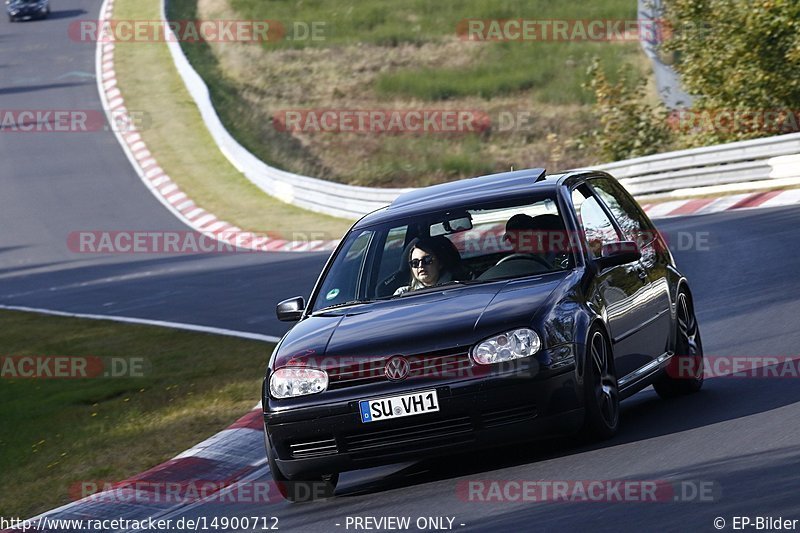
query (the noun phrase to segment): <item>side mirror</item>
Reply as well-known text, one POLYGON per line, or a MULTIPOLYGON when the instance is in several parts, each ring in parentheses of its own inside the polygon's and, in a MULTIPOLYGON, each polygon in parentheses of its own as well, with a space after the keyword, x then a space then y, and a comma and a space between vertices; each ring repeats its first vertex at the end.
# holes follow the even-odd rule
POLYGON ((288 322, 298 321, 302 315, 305 309, 305 302, 303 297, 299 296, 288 299, 282 301, 277 304, 276 312, 278 320, 288 322))
POLYGON ((627 264, 641 260, 641 252, 637 243, 633 241, 622 241, 603 244, 601 257, 594 260, 599 270, 616 266, 627 264))

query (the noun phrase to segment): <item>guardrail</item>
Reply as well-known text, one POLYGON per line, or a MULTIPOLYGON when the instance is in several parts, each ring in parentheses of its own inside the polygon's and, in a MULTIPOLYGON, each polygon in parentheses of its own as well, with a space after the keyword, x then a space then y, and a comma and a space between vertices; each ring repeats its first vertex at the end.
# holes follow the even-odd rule
MULTIPOLYGON (((800 133, 778 136, 648 156, 591 167, 607 171, 617 177, 633 195, 644 195, 662 193, 682 188, 741 183, 772 178, 800 178, 800 133)), ((266 193, 288 203, 310 210, 343 218, 354 219, 390 203, 400 194, 413 189, 374 188, 346 185, 292 173, 269 166, 260 160, 235 140, 225 128, 215 110, 206 84, 187 59, 177 38, 173 35, 167 41, 174 63, 186 87, 196 104, 211 135, 226 158, 253 183, 266 193)), ((161 17, 166 20, 166 0, 161 0, 161 17)))
POLYGON ((637 195, 661 193, 679 189, 739 183, 774 178, 800 177, 800 134, 783 135, 700 148, 658 154, 592 167, 609 172, 621 181, 632 194, 637 195))

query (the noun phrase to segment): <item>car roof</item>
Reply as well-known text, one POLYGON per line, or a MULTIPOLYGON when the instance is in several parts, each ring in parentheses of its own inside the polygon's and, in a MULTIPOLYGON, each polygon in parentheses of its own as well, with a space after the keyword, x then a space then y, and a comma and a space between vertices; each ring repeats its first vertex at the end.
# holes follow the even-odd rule
POLYGON ((392 220, 447 208, 449 206, 458 207, 477 202, 488 202, 528 196, 544 192, 553 192, 562 184, 564 179, 575 173, 566 174, 562 173, 547 175, 544 168, 533 168, 459 180, 418 189, 402 194, 388 206, 368 214, 356 224, 355 229, 392 220))

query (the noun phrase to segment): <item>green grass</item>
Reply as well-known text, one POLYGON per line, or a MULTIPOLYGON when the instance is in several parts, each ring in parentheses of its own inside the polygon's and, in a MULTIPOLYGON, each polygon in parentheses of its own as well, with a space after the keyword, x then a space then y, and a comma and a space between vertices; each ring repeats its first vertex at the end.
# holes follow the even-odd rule
POLYGON ((0 311, 0 356, 35 355, 88 356, 144 359, 143 377, 76 379, 26 379, 0 378, 0 471, 5 489, 0 495, 0 516, 27 517, 70 501, 69 487, 81 481, 120 481, 166 460, 224 428, 253 407, 259 399, 261 379, 273 346, 267 343, 163 328, 0 311))
MULTIPOLYGON (((498 1, 492 0, 426 1, 360 0, 356 2, 231 0, 231 6, 245 18, 267 18, 282 22, 289 38, 263 44, 268 49, 315 47, 332 47, 356 43, 368 43, 391 48, 404 43, 418 44, 434 42, 458 35, 457 28, 463 19, 519 19, 540 20, 637 19, 636 3, 628 0, 602 0, 590 4, 541 0, 498 1), (293 30, 297 21, 302 29, 315 21, 323 23, 321 40, 296 40, 293 30)), ((531 90, 536 100, 542 102, 572 104, 591 102, 590 95, 580 87, 593 56, 599 56, 610 72, 615 72, 620 65, 631 63, 639 52, 636 46, 575 42, 530 42, 464 42, 464 46, 480 52, 475 65, 459 69, 415 68, 382 74, 377 80, 376 91, 383 96, 397 96, 427 100, 445 100, 469 96, 489 98, 531 90)))
MULTIPOLYGON (((357 42, 388 46, 395 46, 401 43, 419 44, 438 40, 444 36, 455 35, 459 22, 465 19, 515 19, 519 18, 535 20, 558 19, 635 19, 637 15, 636 3, 630 0, 600 0, 593 2, 566 2, 550 0, 445 0, 433 2, 429 0, 345 0, 341 1, 317 0, 292 1, 282 0, 230 0, 231 6, 246 19, 268 19, 280 22, 290 38, 263 44, 270 48, 324 47, 357 42), (324 40, 294 40, 294 22, 307 23, 324 22, 324 40)), ((178 4, 193 4, 197 0, 171 0, 178 4)))
MULTIPOLYGON (((148 118, 146 126, 141 133, 151 152, 170 177, 199 205, 220 218, 247 230, 276 233, 291 238, 293 232, 325 234, 330 239, 339 239, 350 226, 350 221, 302 210, 266 195, 232 166, 219 150, 205 127, 199 112, 176 71, 167 47, 165 43, 134 42, 117 44, 115 54, 115 67, 119 85, 128 109, 145 113, 148 118)), ((113 16, 117 19, 138 20, 157 20, 159 16, 159 0, 117 0, 113 16)), ((246 114, 248 110, 237 110, 241 114, 246 114)))
POLYGON ((547 104, 591 104, 593 96, 581 86, 585 81, 585 74, 594 57, 598 57, 607 68, 614 81, 619 68, 634 62, 639 51, 630 47, 615 47, 602 43, 585 44, 571 43, 489 43, 485 59, 474 66, 463 69, 408 69, 381 75, 376 82, 376 91, 383 97, 402 97, 434 101, 476 96, 487 99, 528 91, 536 102, 547 104))
POLYGON ((271 20, 287 30, 287 38, 264 43, 183 43, 184 53, 209 86, 213 102, 224 125, 245 147, 268 164, 297 173, 355 185, 387 187, 419 186, 525 166, 576 167, 595 163, 598 155, 576 142, 597 120, 589 114, 594 95, 583 88, 591 60, 598 56, 613 81, 620 66, 646 73, 644 57, 637 42, 471 42, 459 40, 458 29, 465 19, 636 19, 636 3, 629 0, 602 0, 589 5, 545 0, 508 1, 472 0, 430 2, 379 0, 331 2, 319 0, 171 0, 169 18, 179 20, 211 18, 271 20), (277 131, 272 124, 273 115, 287 109, 418 109, 422 108, 475 109, 488 113, 496 123, 499 112, 527 112, 537 117, 533 129, 500 132, 496 128, 477 138, 470 136, 334 134, 317 133, 305 134, 277 131), (298 39, 293 28, 317 23, 322 29, 321 40, 298 39))

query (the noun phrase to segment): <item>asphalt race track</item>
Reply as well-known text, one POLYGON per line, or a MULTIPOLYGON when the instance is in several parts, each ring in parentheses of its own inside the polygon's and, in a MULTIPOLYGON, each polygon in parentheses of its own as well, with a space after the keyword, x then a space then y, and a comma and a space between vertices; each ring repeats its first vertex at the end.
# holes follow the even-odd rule
MULTIPOLYGON (((622 429, 613 440, 590 446, 560 441, 342 475, 336 499, 294 506, 280 500, 269 504, 213 504, 186 506, 161 517, 276 516, 282 531, 345 531, 346 517, 363 516, 454 517, 454 530, 714 530, 714 518, 724 518, 730 531, 733 516, 800 518, 800 503, 795 492, 800 483, 800 383, 797 379, 719 377, 707 380, 701 393, 667 402, 648 390, 623 403, 622 429), (710 501, 674 502, 470 502, 460 497, 456 487, 469 480, 562 480, 566 479, 684 481, 712 488, 710 501)), ((1 133, 0 138, 0 304, 176 321, 278 335, 286 328, 274 319, 274 304, 281 298, 308 292, 326 256, 319 254, 233 254, 213 256, 82 256, 68 251, 65 238, 70 231, 92 229, 185 230, 140 183, 111 132, 71 133, 1 133)), ((674 254, 692 284, 707 356, 799 356, 800 209, 793 207, 747 210, 659 221, 658 227, 677 242, 680 233, 694 242, 674 254)), ((0 109, 100 109, 93 73, 94 46, 69 42, 65 29, 72 19, 95 18, 100 1, 60 1, 49 21, 0 25, 0 109)), ((259 480, 270 480, 268 469, 262 469, 259 480)))

